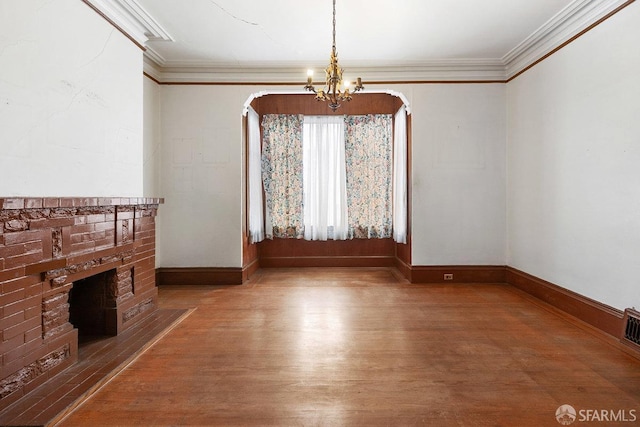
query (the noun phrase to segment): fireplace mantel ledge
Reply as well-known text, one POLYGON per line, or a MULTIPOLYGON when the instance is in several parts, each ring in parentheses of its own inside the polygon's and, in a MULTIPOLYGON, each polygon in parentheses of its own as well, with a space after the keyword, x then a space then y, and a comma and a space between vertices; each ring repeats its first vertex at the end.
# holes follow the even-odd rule
POLYGON ((164 203, 164 198, 126 197, 7 197, 5 198, 0 198, 0 210, 23 209, 62 208, 98 206, 148 205, 156 205, 164 203))

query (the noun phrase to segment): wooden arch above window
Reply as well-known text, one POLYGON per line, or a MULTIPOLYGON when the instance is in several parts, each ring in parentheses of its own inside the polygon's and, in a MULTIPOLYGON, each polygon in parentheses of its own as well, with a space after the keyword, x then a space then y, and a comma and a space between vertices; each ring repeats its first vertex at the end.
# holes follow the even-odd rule
POLYGON ((270 114, 292 114, 315 115, 354 115, 377 114, 395 114, 403 104, 402 100, 396 96, 384 93, 360 93, 353 96, 352 101, 343 103, 335 112, 331 110, 326 102, 317 101, 313 94, 268 94, 254 99, 250 105, 259 115, 270 114))

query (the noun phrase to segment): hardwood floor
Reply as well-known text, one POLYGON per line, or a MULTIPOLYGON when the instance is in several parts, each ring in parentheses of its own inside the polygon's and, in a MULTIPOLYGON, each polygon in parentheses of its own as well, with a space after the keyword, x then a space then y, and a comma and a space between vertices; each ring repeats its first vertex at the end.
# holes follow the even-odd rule
POLYGON ((52 379, 40 385, 16 402, 0 412, 0 426, 40 426, 52 423, 71 410, 98 387, 106 382, 157 340, 173 326, 188 314, 187 310, 173 309, 162 309, 143 319, 131 328, 117 336, 88 338, 78 349, 78 362, 61 372, 52 379))
MULTIPOLYGON (((233 286, 175 286, 159 288, 162 308, 192 308, 196 310, 59 424, 63 426, 153 425, 260 426, 384 426, 426 425, 435 426, 559 426, 554 414, 561 404, 570 404, 577 410, 607 410, 640 420, 640 360, 626 352, 617 343, 505 284, 414 285, 402 280, 393 269, 271 269, 259 271, 248 284, 233 286)), ((597 423, 593 425, 634 425, 630 422, 597 423)))

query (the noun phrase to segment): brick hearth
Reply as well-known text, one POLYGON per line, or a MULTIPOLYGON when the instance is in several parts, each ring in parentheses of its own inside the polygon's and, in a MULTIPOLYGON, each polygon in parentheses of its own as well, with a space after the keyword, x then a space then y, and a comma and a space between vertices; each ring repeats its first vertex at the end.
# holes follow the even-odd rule
POLYGON ((162 199, 139 198, 0 198, 0 411, 78 360, 78 330, 70 322, 70 304, 69 295, 76 281, 101 273, 109 272, 104 275, 103 328, 105 334, 117 335, 157 310, 157 289, 155 285, 155 216, 162 199))

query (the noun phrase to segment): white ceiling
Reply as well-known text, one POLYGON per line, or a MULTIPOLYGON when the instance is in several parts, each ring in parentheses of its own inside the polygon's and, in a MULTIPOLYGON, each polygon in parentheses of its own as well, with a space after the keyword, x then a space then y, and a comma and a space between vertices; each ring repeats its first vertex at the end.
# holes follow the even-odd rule
MULTIPOLYGON (((581 29, 619 4, 618 0, 337 0, 336 42, 341 66, 348 70, 388 70, 379 74, 380 78, 404 73, 404 78, 430 78, 434 67, 455 72, 463 69, 484 79, 491 75, 508 76, 510 63, 537 50, 539 54, 581 29)), ((281 78, 287 79, 285 69, 296 75, 309 68, 323 69, 328 62, 332 39, 332 0, 89 0, 100 9, 112 8, 111 17, 123 27, 122 14, 122 10, 135 17, 128 20, 137 22, 139 32, 144 33, 147 56, 158 73, 205 71, 220 76, 222 71, 250 73, 255 81, 259 73, 270 74, 265 81, 281 72, 281 78)))

